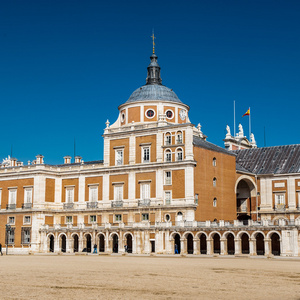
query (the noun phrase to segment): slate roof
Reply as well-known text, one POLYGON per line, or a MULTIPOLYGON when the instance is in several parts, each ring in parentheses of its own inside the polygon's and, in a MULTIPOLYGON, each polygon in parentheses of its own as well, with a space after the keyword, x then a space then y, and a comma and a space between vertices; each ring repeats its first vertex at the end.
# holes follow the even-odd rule
POLYGON ((300 173, 300 144, 296 144, 294 145, 289 145, 268 147, 247 149, 232 151, 237 155, 236 160, 237 164, 242 167, 254 174, 279 174, 300 173))
POLYGON ((208 142, 201 138, 196 136, 193 136, 193 144, 196 146, 213 151, 220 152, 228 155, 232 155, 235 156, 235 154, 226 150, 225 149, 218 146, 209 142, 208 142))

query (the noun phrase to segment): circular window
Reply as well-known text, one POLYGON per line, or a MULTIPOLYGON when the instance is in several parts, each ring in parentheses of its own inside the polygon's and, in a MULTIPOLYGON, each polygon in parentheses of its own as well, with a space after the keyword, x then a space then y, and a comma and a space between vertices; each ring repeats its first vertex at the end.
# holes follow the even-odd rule
POLYGON ((171 218, 169 214, 166 214, 165 216, 165 220, 168 221, 170 221, 170 217, 171 218))
POLYGON ((168 119, 172 119, 173 117, 173 111, 169 110, 166 111, 166 116, 168 119))
POLYGON ((156 115, 155 114, 154 110, 150 109, 149 108, 146 112, 146 115, 148 118, 152 118, 156 115))

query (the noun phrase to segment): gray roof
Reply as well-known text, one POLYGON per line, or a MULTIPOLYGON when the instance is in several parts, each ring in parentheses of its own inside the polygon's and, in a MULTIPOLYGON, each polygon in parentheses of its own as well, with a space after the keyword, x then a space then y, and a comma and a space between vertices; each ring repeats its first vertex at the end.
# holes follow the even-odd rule
POLYGON ((196 146, 207 149, 209 150, 218 152, 223 153, 229 155, 235 156, 235 154, 226 150, 227 149, 221 148, 221 147, 211 143, 199 137, 195 136, 193 136, 193 144, 196 146))
POLYGON ((296 144, 294 145, 289 145, 268 147, 249 149, 237 150, 232 152, 237 153, 236 161, 239 165, 253 173, 258 174, 281 174, 296 173, 300 173, 300 144, 296 144))
POLYGON ((133 92, 129 98, 126 103, 130 103, 140 101, 147 101, 158 100, 169 101, 178 103, 182 103, 177 96, 173 90, 165 86, 157 84, 149 84, 141 87, 137 89, 133 92))

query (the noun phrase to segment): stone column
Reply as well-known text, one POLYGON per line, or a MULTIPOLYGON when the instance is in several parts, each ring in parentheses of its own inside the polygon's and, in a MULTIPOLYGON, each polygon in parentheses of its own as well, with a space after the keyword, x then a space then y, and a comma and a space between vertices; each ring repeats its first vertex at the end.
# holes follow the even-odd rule
POLYGON ((265 255, 267 256, 271 255, 271 239, 267 238, 265 238, 264 241, 265 251, 265 255))
POLYGON ((221 245, 220 254, 223 255, 227 255, 227 239, 225 238, 221 238, 220 241, 220 247, 221 245))
POLYGON ((83 246, 83 233, 84 232, 80 231, 79 236, 79 242, 78 240, 79 246, 79 250, 78 248, 79 252, 83 252, 82 251, 84 247, 83 246))
POLYGON ((193 249, 193 254, 198 255, 200 254, 200 248, 199 250, 200 246, 200 242, 198 238, 194 238, 193 241, 193 245, 194 251, 193 249))
POLYGON ((212 242, 213 244, 213 239, 209 239, 208 237, 207 242, 207 254, 209 255, 213 255, 213 247, 212 242))
POLYGON ((241 240, 240 238, 236 238, 234 239, 235 247, 235 255, 240 255, 241 253, 241 240))
POLYGON ((70 236, 71 235, 70 232, 67 232, 66 237, 66 253, 71 253, 71 244, 72 242, 70 236))
POLYGON ((187 254, 187 249, 186 245, 187 243, 185 238, 181 238, 180 241, 181 254, 185 254, 183 255, 187 254))
POLYGON ((257 255, 256 250, 256 239, 254 238, 250 238, 249 241, 249 245, 250 255, 254 256, 257 255))
POLYGON ((54 247, 54 252, 57 253, 60 251, 59 247, 59 243, 58 232, 55 232, 55 236, 54 247))

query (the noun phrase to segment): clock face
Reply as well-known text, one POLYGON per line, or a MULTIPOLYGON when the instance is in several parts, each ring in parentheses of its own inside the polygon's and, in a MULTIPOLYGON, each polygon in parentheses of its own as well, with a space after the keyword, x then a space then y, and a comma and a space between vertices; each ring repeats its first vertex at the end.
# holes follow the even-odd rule
POLYGON ((186 111, 182 109, 179 114, 180 114, 180 116, 181 120, 185 120, 186 116, 186 111))

